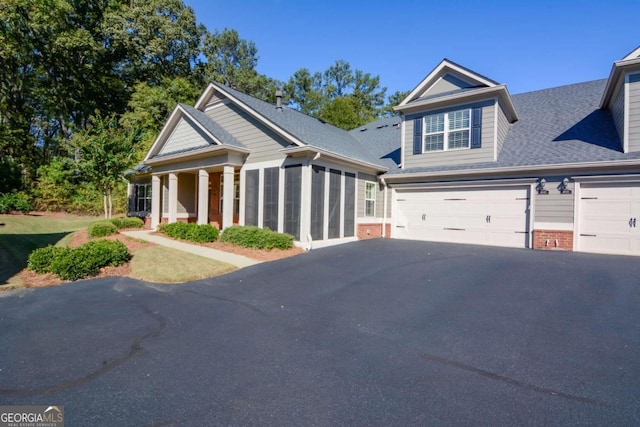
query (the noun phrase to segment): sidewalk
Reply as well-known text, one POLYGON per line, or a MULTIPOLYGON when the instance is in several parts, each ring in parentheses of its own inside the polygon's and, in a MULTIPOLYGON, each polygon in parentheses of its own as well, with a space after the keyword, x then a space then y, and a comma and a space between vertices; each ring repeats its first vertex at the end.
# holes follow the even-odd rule
POLYGON ((202 246, 187 243, 151 234, 152 230, 141 230, 139 231, 121 231, 121 234, 134 238, 150 242, 204 257, 223 262, 242 268, 260 263, 260 261, 254 260, 247 257, 226 252, 202 246))

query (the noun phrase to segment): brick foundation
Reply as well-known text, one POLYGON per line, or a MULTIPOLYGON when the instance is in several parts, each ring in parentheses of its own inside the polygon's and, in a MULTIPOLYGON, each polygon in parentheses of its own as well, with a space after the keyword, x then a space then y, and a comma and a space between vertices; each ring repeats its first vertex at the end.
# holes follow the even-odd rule
POLYGON ((142 218, 144 222, 144 224, 143 228, 146 229, 151 229, 151 217, 149 216, 142 218))
MULTIPOLYGON (((358 239, 382 238, 382 223, 372 223, 370 224, 358 224, 357 229, 357 235, 358 239)), ((390 237, 391 228, 391 224, 386 224, 385 229, 385 237, 388 238, 390 237)))
POLYGON ((560 250, 573 251, 573 231, 567 230, 533 230, 533 249, 552 250, 560 250))
MULTIPOLYGON (((191 218, 177 218, 176 220, 177 222, 188 223, 195 223, 197 222, 197 218, 189 217, 191 218)), ((168 217, 162 217, 160 222, 163 223, 168 223, 168 217)))

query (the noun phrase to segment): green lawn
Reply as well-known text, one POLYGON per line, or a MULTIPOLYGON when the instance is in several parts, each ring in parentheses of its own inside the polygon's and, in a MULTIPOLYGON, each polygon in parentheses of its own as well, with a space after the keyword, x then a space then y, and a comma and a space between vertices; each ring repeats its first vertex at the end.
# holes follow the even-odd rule
MULTIPOLYGON (((76 216, 62 217, 27 215, 0 215, 0 239, 0 285, 7 283, 9 279, 26 267, 28 256, 32 250, 52 244, 65 245, 69 243, 70 237, 73 232, 87 227, 90 223, 102 218, 97 217, 80 217, 76 216)), ((134 251, 131 263, 131 276, 146 281, 166 283, 179 283, 211 277, 227 273, 236 269, 234 266, 161 246, 149 246, 134 251)), ((21 281, 14 278, 10 283, 20 286, 21 281)))
POLYGON ((64 217, 21 215, 0 215, 0 231, 0 284, 6 283, 8 279, 26 267, 28 255, 34 249, 57 243, 72 232, 87 227, 90 223, 100 218, 94 217, 78 217, 74 216, 64 217))

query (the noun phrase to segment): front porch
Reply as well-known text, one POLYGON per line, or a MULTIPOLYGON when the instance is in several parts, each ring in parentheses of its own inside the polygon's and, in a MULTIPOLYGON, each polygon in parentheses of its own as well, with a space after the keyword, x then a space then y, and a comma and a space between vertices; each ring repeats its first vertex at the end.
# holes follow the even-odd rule
POLYGON ((223 229, 239 222, 239 197, 240 179, 239 168, 232 165, 225 165, 193 170, 171 171, 164 173, 157 173, 152 175, 151 202, 151 228, 155 229, 160 223, 189 222, 196 222, 200 224, 210 224, 223 229))

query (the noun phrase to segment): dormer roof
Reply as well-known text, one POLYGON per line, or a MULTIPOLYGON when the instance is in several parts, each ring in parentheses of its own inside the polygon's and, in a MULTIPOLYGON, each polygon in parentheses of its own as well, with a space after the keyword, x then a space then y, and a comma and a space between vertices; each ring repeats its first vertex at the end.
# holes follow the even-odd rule
POLYGON ((600 108, 611 108, 613 100, 613 96, 621 84, 624 83, 624 75, 629 72, 640 71, 640 47, 638 47, 621 59, 621 60, 614 62, 600 103, 600 108))
POLYGON ((395 109, 404 113, 411 113, 422 109, 444 107, 448 104, 454 104, 462 102, 469 102, 494 97, 498 99, 510 123, 517 121, 518 117, 506 86, 447 59, 444 59, 425 77, 395 109))

